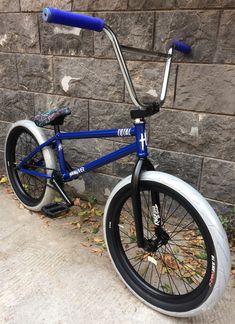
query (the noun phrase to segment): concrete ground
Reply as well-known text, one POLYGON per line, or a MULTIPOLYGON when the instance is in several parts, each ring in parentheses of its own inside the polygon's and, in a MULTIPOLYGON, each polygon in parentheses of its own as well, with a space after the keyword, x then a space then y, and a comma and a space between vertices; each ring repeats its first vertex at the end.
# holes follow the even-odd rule
POLYGON ((163 324, 172 323, 234 323, 235 313, 235 291, 231 282, 222 301, 212 310, 205 314, 191 319, 175 319, 160 314, 150 309, 134 297, 125 287, 116 274, 107 255, 98 256, 80 244, 84 239, 82 232, 65 226, 64 220, 57 219, 50 222, 48 227, 38 214, 32 213, 25 209, 20 209, 18 204, 11 196, 0 189, 0 308, 0 323, 31 324, 44 323, 48 324, 97 323, 159 323, 163 324))

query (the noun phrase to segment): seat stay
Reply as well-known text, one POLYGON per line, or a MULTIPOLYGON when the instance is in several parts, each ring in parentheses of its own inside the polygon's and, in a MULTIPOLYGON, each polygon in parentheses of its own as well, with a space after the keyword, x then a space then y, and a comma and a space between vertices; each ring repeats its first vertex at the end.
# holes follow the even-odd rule
POLYGON ((32 152, 21 161, 17 166, 17 168, 21 169, 24 165, 25 164, 44 148, 44 147, 49 146, 56 142, 56 136, 53 136, 43 143, 35 148, 32 152))
POLYGON ((20 171, 24 173, 28 174, 35 177, 39 177, 49 179, 51 178, 51 176, 47 174, 32 170, 28 169, 26 169, 22 167, 21 169, 20 167, 20 171))

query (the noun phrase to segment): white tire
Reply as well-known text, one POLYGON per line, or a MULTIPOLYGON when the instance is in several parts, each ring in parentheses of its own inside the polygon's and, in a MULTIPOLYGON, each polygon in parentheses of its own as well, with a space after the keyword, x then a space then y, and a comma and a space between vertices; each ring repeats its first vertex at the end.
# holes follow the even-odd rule
MULTIPOLYGON (((9 145, 11 141, 11 137, 14 138, 14 132, 18 129, 22 129, 22 128, 26 130, 34 136, 38 143, 40 145, 46 141, 47 139, 44 133, 42 128, 37 127, 34 122, 27 120, 20 120, 13 124, 12 125, 7 135, 5 143, 5 155, 4 157, 6 170, 7 172, 8 178, 15 193, 17 197, 24 206, 31 210, 36 211, 41 211, 42 207, 52 202, 54 198, 55 194, 55 190, 53 190, 50 186, 46 185, 45 191, 43 196, 38 203, 33 205, 29 204, 24 201, 22 201, 15 187, 11 181, 9 166, 9 161, 7 155, 9 145)), ((54 153, 51 147, 44 147, 42 151, 43 156, 47 170, 47 175, 51 175, 53 169, 56 169, 56 165, 54 153)), ((46 181, 49 182, 49 180, 46 181)))
POLYGON ((137 293, 125 279, 123 273, 114 257, 112 245, 109 232, 114 225, 110 220, 112 216, 108 216, 111 214, 115 214, 115 208, 114 203, 117 203, 118 195, 121 196, 120 191, 124 192, 126 186, 130 188, 131 180, 131 176, 127 177, 117 184, 111 193, 106 204, 104 214, 104 232, 107 248, 111 259, 115 269, 125 284, 139 299, 152 308, 160 312, 171 316, 184 317, 194 316, 200 314, 213 306, 219 301, 223 294, 229 279, 230 269, 230 255, 228 242, 226 234, 216 214, 209 204, 199 192, 183 181, 171 175, 162 172, 150 171, 146 171, 141 173, 141 182, 150 183, 148 182, 159 184, 173 190, 189 202, 201 217, 211 236, 214 246, 216 265, 216 275, 213 279, 213 285, 205 299, 198 305, 186 311, 173 311, 165 308, 157 307, 149 302, 137 293))

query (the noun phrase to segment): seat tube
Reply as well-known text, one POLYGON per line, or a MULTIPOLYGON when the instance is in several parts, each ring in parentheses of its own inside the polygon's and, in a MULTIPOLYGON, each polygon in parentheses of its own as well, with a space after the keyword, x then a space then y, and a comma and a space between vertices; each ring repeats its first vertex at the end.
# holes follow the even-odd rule
POLYGON ((140 119, 136 119, 134 122, 136 139, 137 152, 137 156, 140 158, 144 158, 148 156, 148 155, 147 136, 145 126, 145 121, 140 119))
MULTIPOLYGON (((63 149, 62 142, 61 140, 57 138, 56 141, 56 146, 58 157, 60 168, 61 173, 63 176, 67 173, 66 172, 65 162, 63 149)), ((56 135, 60 133, 58 131, 58 133, 56 135)))

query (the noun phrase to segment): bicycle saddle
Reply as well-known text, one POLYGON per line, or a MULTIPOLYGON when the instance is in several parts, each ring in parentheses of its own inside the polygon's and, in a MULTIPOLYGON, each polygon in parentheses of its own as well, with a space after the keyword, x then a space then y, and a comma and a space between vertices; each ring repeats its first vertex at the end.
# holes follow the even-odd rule
POLYGON ((66 116, 71 114, 71 111, 69 107, 64 107, 62 108, 58 108, 52 109, 44 113, 41 113, 35 116, 34 119, 35 124, 39 127, 43 127, 47 125, 63 125, 64 120, 66 116))

